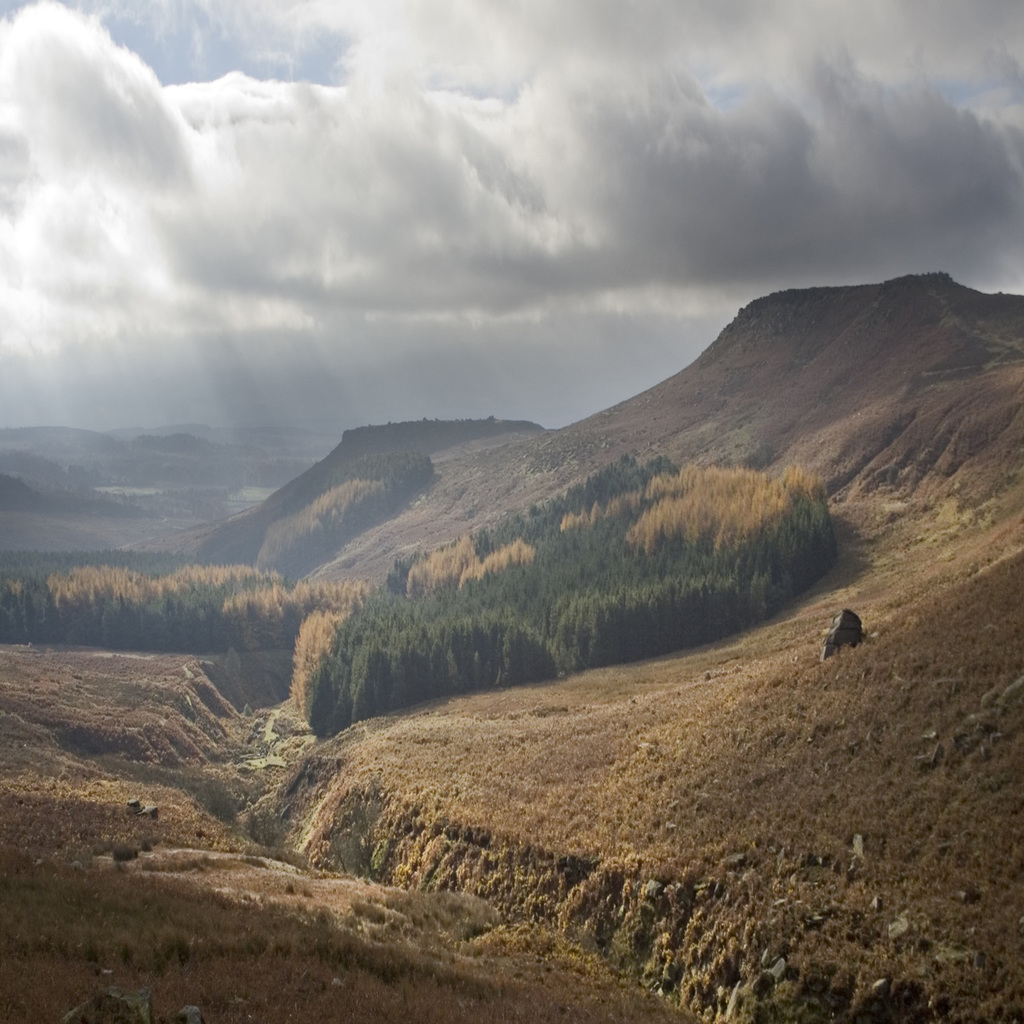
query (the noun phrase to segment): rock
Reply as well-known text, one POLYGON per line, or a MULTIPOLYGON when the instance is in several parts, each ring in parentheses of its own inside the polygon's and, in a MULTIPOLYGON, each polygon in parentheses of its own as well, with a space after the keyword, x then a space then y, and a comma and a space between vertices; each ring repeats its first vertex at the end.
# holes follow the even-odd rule
POLYGON ((139 815, 149 817, 156 820, 158 816, 158 807, 155 805, 146 805, 136 812, 139 815))
POLYGON ((935 748, 931 757, 931 765, 933 768, 940 764, 944 758, 945 753, 943 744, 940 741, 935 748))
POLYGON ((1012 703, 1024 696, 1024 676, 1023 675, 1007 686, 998 699, 998 704, 1002 706, 1012 703))
POLYGON ((663 883, 655 879, 651 879, 646 884, 644 890, 644 895, 647 899, 654 900, 658 898, 663 892, 665 887, 663 883))
POLYGON ((872 996, 879 999, 885 999, 889 996, 891 985, 891 981, 887 976, 876 981, 871 988, 872 996))
POLYGON ((884 899, 879 895, 875 895, 868 906, 872 911, 877 913, 882 911, 884 907, 884 899))
POLYGON ((989 708, 995 703, 998 698, 999 694, 998 688, 992 688, 981 696, 980 704, 982 708, 989 708))
POLYGON ((205 1020, 198 1006, 192 1005, 187 1005, 180 1009, 173 1019, 173 1024, 205 1024, 205 1020))
POLYGON ((776 983, 782 980, 785 974, 787 963, 785 957, 779 955, 768 969, 768 972, 773 978, 776 983))
POLYGON ((130 993, 111 985, 105 992, 96 995, 90 1000, 75 1008, 62 1018, 62 1024, 153 1024, 151 996, 151 992, 147 987, 130 993))
POLYGON ((962 890, 957 893, 957 898, 959 902, 966 904, 976 904, 980 899, 980 892, 975 886, 969 885, 966 889, 962 890))
POLYGON ((736 853, 725 858, 725 866, 727 870, 738 870, 747 865, 747 855, 744 853, 736 853))
POLYGON ((734 1017, 738 1008, 741 988, 741 982, 737 982, 733 988, 728 1002, 725 1014, 725 1019, 730 1021, 734 1017))
POLYGON ((910 923, 905 915, 902 915, 888 925, 888 931, 889 938, 894 940, 905 936, 910 930, 910 923))
POLYGON ((131 810, 137 813, 141 810, 142 806, 140 799, 136 798, 132 798, 127 801, 126 806, 131 810))
POLYGON ((856 646, 864 639, 864 632, 860 618, 852 610, 845 609, 833 617, 827 636, 821 650, 820 660, 823 661, 831 657, 843 646, 856 646))
POLYGON ((853 855, 861 859, 864 859, 864 840, 862 834, 855 834, 853 837, 853 841, 852 845, 853 849, 853 855))

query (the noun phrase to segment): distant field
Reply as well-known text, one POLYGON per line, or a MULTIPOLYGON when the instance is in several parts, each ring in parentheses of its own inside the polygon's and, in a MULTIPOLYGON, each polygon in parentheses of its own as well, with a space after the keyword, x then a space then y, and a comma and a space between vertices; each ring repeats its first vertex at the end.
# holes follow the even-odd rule
POLYGON ((231 493, 225 504, 230 514, 233 514, 262 503, 275 492, 276 488, 250 486, 231 493))
POLYGON ((110 495, 125 497, 152 496, 161 493, 161 488, 153 487, 106 486, 102 486, 94 488, 97 492, 110 495))

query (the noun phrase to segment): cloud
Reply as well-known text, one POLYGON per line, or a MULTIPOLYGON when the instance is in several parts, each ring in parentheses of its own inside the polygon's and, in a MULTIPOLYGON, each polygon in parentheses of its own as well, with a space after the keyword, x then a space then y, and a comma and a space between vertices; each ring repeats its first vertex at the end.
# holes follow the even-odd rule
POLYGON ((351 4, 260 0, 167 0, 144 6, 109 0, 69 5, 48 1, 18 6, 0 26, 0 358, 11 368, 0 388, 7 414, 49 420, 130 418, 235 420, 286 412, 347 420, 500 413, 562 424, 685 366, 745 300, 778 287, 877 279, 939 268, 974 286, 1013 289, 1024 285, 1024 10, 1016 3, 982 0, 969 10, 915 0, 682 2, 430 0, 351 4))

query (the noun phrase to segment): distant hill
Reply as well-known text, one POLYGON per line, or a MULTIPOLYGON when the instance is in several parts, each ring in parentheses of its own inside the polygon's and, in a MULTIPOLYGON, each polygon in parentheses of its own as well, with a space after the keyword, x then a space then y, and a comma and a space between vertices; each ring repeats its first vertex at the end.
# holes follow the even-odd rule
POLYGON ((256 564, 301 576, 332 560, 343 545, 367 529, 394 516, 412 497, 430 484, 435 475, 429 454, 457 446, 544 431, 542 427, 525 421, 488 420, 431 421, 427 420, 371 426, 345 431, 341 441, 330 454, 268 497, 263 503, 214 526, 173 539, 176 548, 207 562, 256 564))
POLYGON ((484 420, 432 420, 410 421, 363 427, 347 430, 343 433, 340 450, 349 457, 377 453, 403 451, 433 454, 444 449, 478 440, 513 434, 538 434, 544 432, 544 428, 529 421, 506 421, 490 417, 484 420))
POLYGON ((99 515, 118 518, 138 518, 144 514, 137 506, 98 497, 83 496, 78 494, 40 491, 30 487, 18 478, 0 473, 0 512, 26 512, 50 515, 73 516, 94 516, 99 515))
POLYGON ((49 511, 47 499, 42 495, 30 488, 19 479, 6 475, 0 475, 0 512, 7 511, 49 511))

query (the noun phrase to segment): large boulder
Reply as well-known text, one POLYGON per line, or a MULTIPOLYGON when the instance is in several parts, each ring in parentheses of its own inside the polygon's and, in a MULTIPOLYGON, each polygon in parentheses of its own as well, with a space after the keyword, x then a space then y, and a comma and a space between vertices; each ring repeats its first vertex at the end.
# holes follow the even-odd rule
POLYGON ((823 661, 832 656, 843 646, 856 646, 865 638, 861 620, 857 614, 847 608, 833 616, 832 622, 821 651, 820 660, 823 661))
POLYGON ((151 994, 148 988, 128 992, 111 985, 105 992, 97 994, 90 1000, 72 1010, 62 1018, 62 1024, 153 1024, 151 994))

